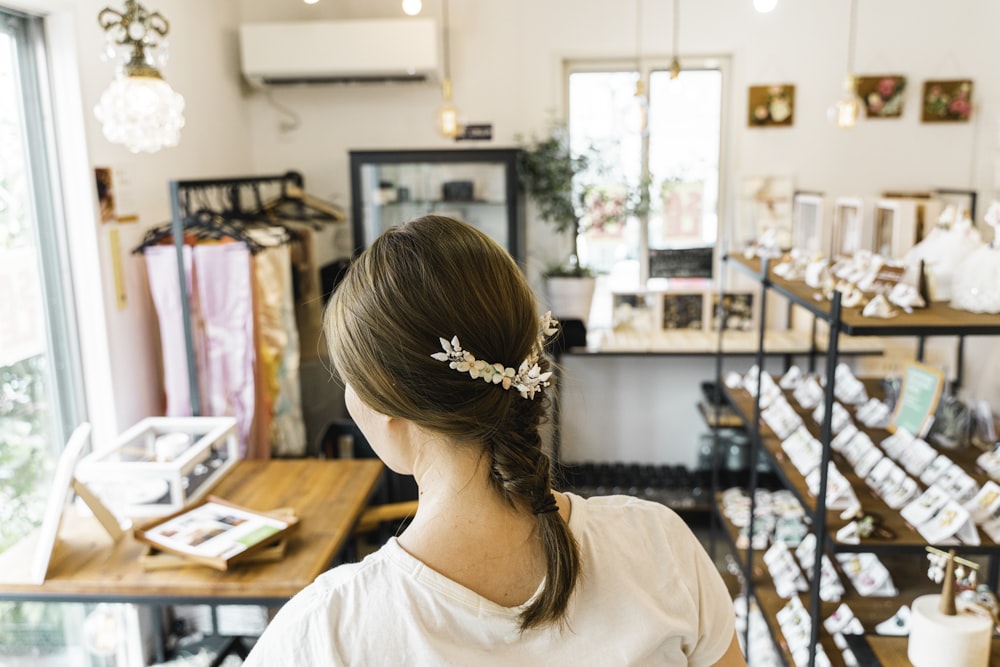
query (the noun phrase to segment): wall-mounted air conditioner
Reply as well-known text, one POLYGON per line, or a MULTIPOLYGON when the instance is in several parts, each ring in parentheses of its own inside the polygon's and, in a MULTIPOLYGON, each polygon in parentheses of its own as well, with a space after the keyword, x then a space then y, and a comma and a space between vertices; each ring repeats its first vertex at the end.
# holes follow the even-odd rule
POLYGON ((240 26, 241 69, 250 84, 260 87, 278 85, 302 84, 401 81, 436 81, 439 77, 439 40, 433 19, 408 18, 332 21, 306 21, 244 24, 240 26))

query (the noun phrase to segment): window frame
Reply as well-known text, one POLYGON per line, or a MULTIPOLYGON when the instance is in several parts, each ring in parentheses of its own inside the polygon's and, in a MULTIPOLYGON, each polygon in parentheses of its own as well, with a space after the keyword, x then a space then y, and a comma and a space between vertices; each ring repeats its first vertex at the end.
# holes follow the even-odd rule
MULTIPOLYGON (((731 184, 730 134, 732 98, 731 83, 731 59, 727 56, 706 55, 680 58, 682 68, 686 70, 718 70, 721 75, 721 100, 719 138, 719 179, 717 205, 717 226, 713 257, 713 276, 719 276, 721 256, 727 250, 729 203, 732 197, 731 184)), ((563 90, 562 103, 565 118, 569 119, 570 107, 570 78, 572 74, 587 73, 639 71, 646 91, 650 90, 651 79, 653 71, 670 71, 671 57, 624 57, 620 58, 595 58, 567 59, 563 61, 563 90)), ((636 289, 644 289, 649 281, 649 215, 641 215, 639 219, 639 283, 636 289)), ((645 133, 642 138, 640 151, 641 159, 640 176, 643 181, 648 180, 650 174, 649 161, 649 134, 645 133)))

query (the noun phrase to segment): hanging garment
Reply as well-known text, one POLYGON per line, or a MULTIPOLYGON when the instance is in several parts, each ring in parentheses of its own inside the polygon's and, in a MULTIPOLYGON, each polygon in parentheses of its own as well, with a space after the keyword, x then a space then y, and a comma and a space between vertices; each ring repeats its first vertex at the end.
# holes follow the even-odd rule
POLYGON ((196 245, 193 250, 195 285, 205 332, 205 367, 199 369, 200 377, 204 379, 205 392, 202 400, 205 414, 209 416, 232 416, 236 418, 241 454, 245 458, 255 411, 255 391, 254 370, 255 364, 253 306, 249 249, 242 242, 196 245))
MULTIPOLYGON (((149 285, 158 318, 166 399, 166 417, 184 417, 193 415, 190 392, 188 368, 176 250, 173 246, 162 245, 144 247, 149 285)), ((192 275, 191 247, 183 246, 183 260, 188 293, 191 294, 192 275)), ((193 313, 196 309, 192 308, 188 311, 193 313)))
POLYGON ((299 336, 295 317, 292 281, 291 252, 288 244, 274 241, 267 230, 251 230, 251 236, 267 249, 253 257, 255 292, 257 298, 256 327, 258 334, 257 346, 261 377, 265 395, 258 405, 267 411, 267 418, 259 421, 262 426, 266 422, 270 454, 281 456, 303 456, 307 448, 302 415, 299 373, 299 336))
POLYGON ((299 339, 299 347, 302 360, 306 361, 320 357, 325 357, 325 350, 321 350, 322 342, 322 319, 323 305, 318 266, 315 249, 316 230, 309 225, 301 222, 281 220, 282 225, 295 232, 295 237, 290 244, 294 293, 294 313, 299 339))

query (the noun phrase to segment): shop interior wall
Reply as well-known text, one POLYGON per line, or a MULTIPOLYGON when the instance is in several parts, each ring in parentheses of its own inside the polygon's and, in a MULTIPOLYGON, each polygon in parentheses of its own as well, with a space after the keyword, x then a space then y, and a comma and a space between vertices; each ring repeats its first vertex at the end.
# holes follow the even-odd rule
MULTIPOLYGON (((860 74, 903 74, 909 79, 902 119, 861 121, 853 130, 839 130, 827 120, 827 110, 841 94, 848 49, 848 2, 780 2, 772 14, 757 14, 749 0, 681 0, 680 55, 728 56, 731 64, 724 142, 725 155, 723 236, 737 223, 739 179, 759 175, 791 175, 798 189, 872 199, 885 190, 915 190, 941 187, 978 189, 984 207, 1000 188, 1000 80, 991 72, 1000 50, 989 26, 1000 24, 1000 4, 984 0, 958 0, 947 3, 913 2, 909 0, 858 0, 856 71, 860 74), (975 113, 970 123, 928 125, 919 121, 920 90, 924 79, 973 78, 975 113), (748 85, 791 83, 796 85, 795 122, 791 128, 747 128, 748 85)), ((508 0, 504 2, 450 1, 452 70, 455 101, 465 121, 493 123, 493 146, 515 145, 519 138, 543 133, 549 121, 564 114, 564 60, 636 57, 635 3, 603 0, 508 0)), ((375 84, 274 89, 266 93, 247 91, 253 159, 256 169, 301 168, 312 191, 347 206, 349 202, 348 151, 353 149, 454 148, 456 144, 435 134, 432 121, 441 96, 434 85, 375 84), (293 110, 300 124, 293 130, 282 129, 289 117, 274 104, 293 110)), ((581 359, 572 364, 572 382, 583 388, 572 394, 563 430, 570 456, 575 441, 582 455, 601 451, 610 431, 623 443, 640 442, 659 427, 647 418, 643 396, 662 395, 663 377, 671 377, 672 364, 629 364, 581 359), (615 382, 615 400, 606 400, 609 362, 628 377, 615 382)), ((314 6, 294 0, 239 0, 241 22, 401 16, 397 0, 322 0, 314 6)), ((642 54, 649 59, 671 55, 671 1, 643 0, 642 54)), ((537 287, 539 270, 553 255, 551 233, 529 215, 529 275, 537 287)), ((656 448, 662 462, 687 461, 693 454, 693 443, 685 441, 656 448)), ((349 232, 330 234, 324 250, 331 259, 348 251, 349 232)), ((657 460, 644 444, 633 451, 619 442, 613 452, 626 460, 657 460)), ((698 396, 694 382, 686 393, 671 382, 672 399, 691 407, 698 396)), ((972 359, 989 353, 995 340, 969 342, 972 359)), ((691 433, 700 428, 695 411, 687 410, 680 432, 691 433)), ((441 0, 425 0, 424 14, 441 19, 441 0)), ((976 369, 970 361, 970 384, 976 381, 976 369)), ((711 375, 711 364, 693 364, 711 375)))

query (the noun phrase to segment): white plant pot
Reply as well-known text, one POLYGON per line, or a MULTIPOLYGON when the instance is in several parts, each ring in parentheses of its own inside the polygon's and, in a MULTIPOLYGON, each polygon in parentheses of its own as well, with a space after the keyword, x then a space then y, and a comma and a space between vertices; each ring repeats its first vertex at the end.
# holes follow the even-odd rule
POLYGON ((591 277, 548 277, 545 282, 545 289, 548 309, 552 311, 554 317, 561 320, 576 319, 581 320, 584 324, 588 323, 597 278, 591 277))

